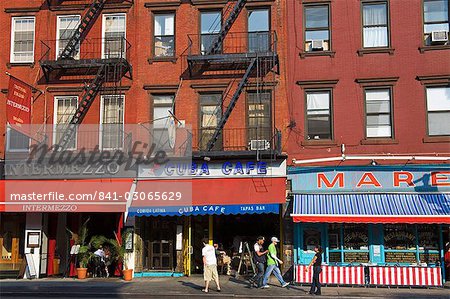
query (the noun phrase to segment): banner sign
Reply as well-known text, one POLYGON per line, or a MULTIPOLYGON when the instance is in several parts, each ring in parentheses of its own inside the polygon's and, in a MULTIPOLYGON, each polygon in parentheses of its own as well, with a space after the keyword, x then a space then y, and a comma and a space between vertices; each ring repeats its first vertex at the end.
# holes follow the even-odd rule
POLYGON ((394 166, 352 167, 288 168, 288 178, 292 179, 292 191, 295 193, 324 193, 383 192, 450 192, 450 166, 446 165, 437 165, 433 166, 427 165, 425 166, 406 166, 402 167, 394 166))
POLYGON ((10 125, 20 128, 22 125, 31 123, 31 112, 32 92, 32 88, 27 84, 23 82, 12 76, 10 76, 6 106, 7 106, 7 120, 10 125))

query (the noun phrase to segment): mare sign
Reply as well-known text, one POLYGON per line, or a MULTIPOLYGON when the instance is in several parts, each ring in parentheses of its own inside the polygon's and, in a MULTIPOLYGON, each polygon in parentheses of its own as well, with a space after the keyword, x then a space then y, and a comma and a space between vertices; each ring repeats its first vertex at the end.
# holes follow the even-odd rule
POLYGON ((351 192, 450 192, 450 166, 444 165, 438 165, 435 167, 394 167, 390 166, 364 167, 307 168, 292 168, 288 169, 288 177, 292 179, 292 188, 295 193, 308 193, 318 192, 322 193, 351 192))

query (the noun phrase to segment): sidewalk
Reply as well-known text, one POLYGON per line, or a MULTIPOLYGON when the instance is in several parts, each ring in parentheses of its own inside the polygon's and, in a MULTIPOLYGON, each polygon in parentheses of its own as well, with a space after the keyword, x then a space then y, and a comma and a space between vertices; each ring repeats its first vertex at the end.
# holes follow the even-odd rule
MULTIPOLYGON (((239 280, 225 276, 221 276, 221 282, 222 292, 218 293, 213 282, 208 294, 201 292, 203 285, 203 276, 193 276, 188 278, 184 277, 178 278, 136 278, 130 282, 126 282, 120 279, 95 279, 79 280, 70 278, 64 279, 16 280, 0 280, 0 298, 34 298, 38 297, 45 298, 139 298, 172 298, 176 297, 193 298, 280 298, 314 297, 308 294, 309 286, 290 286, 284 289, 280 287, 276 281, 272 280, 271 289, 251 289, 245 280, 239 280)), ((397 299, 410 298, 450 298, 450 290, 442 288, 424 289, 394 288, 326 287, 321 290, 324 297, 361 298, 393 298, 397 299)))

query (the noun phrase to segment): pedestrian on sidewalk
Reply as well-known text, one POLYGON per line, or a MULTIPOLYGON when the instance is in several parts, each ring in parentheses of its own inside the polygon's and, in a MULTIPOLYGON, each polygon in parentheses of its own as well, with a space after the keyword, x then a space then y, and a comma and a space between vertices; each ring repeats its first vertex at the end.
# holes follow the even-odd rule
POLYGON ((217 264, 216 251, 213 246, 209 244, 208 238, 203 238, 202 242, 204 246, 202 250, 203 262, 204 268, 204 272, 205 288, 201 290, 206 293, 209 292, 209 285, 211 280, 215 281, 217 287, 217 291, 220 292, 221 290, 219 282, 219 278, 217 268, 217 264))
POLYGON ((265 239, 262 235, 257 238, 257 242, 254 245, 254 253, 253 257, 254 263, 255 263, 257 268, 257 272, 254 278, 254 283, 257 288, 262 287, 266 261, 266 256, 268 252, 268 250, 264 250, 263 245, 265 239))
POLYGON ((270 276, 273 271, 276 278, 277 278, 283 288, 289 285, 289 283, 285 282, 281 274, 281 272, 279 268, 279 265, 284 263, 277 257, 277 251, 276 246, 279 241, 277 237, 272 237, 271 239, 271 243, 268 248, 267 263, 267 268, 264 276, 263 285, 261 288, 269 288, 268 281, 270 276))
POLYGON ((323 253, 322 246, 318 245, 313 249, 316 253, 315 255, 306 269, 306 272, 308 272, 310 267, 313 266, 313 278, 311 288, 309 292, 309 294, 313 295, 321 295, 321 291, 320 274, 322 271, 321 265, 322 263, 322 251, 323 253))

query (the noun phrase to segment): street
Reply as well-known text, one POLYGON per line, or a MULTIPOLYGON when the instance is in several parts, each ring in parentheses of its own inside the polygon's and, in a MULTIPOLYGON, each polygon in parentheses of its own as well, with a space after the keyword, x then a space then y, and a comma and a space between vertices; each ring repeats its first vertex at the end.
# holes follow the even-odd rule
MULTIPOLYGON (((70 278, 66 279, 14 280, 0 280, 0 295, 1 299, 12 298, 115 298, 174 298, 178 297, 191 298, 295 298, 302 297, 313 298, 308 294, 309 286, 290 286, 283 290, 274 279, 269 289, 260 289, 250 288, 247 282, 243 280, 239 280, 225 276, 221 276, 222 292, 218 293, 213 283, 208 294, 202 293, 203 281, 202 276, 193 276, 188 278, 136 278, 130 282, 126 282, 120 279, 95 279, 79 280, 70 278)), ((450 288, 432 288, 428 289, 420 288, 377 288, 347 287, 324 287, 322 293, 325 298, 335 297, 348 298, 450 298, 450 288)))

